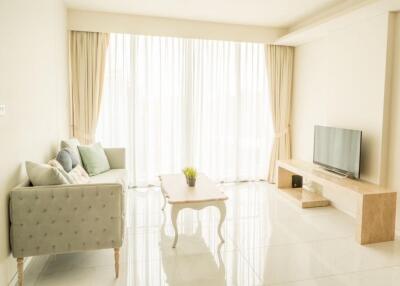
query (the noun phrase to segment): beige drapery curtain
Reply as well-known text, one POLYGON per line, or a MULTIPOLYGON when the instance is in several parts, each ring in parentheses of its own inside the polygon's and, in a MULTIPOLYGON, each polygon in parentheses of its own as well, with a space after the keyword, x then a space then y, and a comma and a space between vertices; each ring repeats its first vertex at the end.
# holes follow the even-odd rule
POLYGON ((275 135, 273 141, 269 166, 268 182, 275 183, 276 164, 277 160, 287 159, 291 158, 290 118, 291 112, 292 81, 293 75, 294 47, 285 46, 267 45, 265 50, 266 52, 266 62, 268 81, 270 92, 271 110, 273 126, 275 135))
POLYGON ((81 143, 86 144, 93 143, 100 110, 105 68, 106 56, 109 40, 109 34, 106 33, 71 31, 69 41, 69 63, 70 81, 71 117, 72 133, 73 137, 78 138, 81 143))

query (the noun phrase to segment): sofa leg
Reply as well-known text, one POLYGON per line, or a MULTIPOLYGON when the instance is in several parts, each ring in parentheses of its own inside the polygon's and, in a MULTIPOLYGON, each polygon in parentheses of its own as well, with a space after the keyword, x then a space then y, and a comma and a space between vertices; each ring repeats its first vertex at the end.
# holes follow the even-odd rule
POLYGON ((23 263, 24 265, 24 258, 17 258, 17 264, 18 280, 18 286, 22 286, 23 285, 24 275, 24 271, 23 267, 24 269, 23 263))
POLYGON ((115 273, 117 279, 119 276, 119 260, 120 252, 120 248, 114 248, 114 252, 115 264, 115 273))

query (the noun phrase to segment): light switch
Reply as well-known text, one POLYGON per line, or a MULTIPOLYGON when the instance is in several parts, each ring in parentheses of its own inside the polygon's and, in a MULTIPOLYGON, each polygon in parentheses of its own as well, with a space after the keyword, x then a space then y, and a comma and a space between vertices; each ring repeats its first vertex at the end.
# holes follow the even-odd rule
POLYGON ((6 106, 4 104, 0 104, 0 116, 4 116, 6 112, 6 106))

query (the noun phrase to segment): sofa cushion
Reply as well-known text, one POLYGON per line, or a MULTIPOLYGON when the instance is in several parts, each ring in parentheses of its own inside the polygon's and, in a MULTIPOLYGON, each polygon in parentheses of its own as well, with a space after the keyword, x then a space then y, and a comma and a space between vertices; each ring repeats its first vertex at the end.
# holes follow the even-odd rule
POLYGON ((91 176, 97 175, 106 171, 110 170, 110 166, 106 155, 103 148, 99 142, 90 146, 81 145, 77 146, 84 166, 88 174, 91 176))
POLYGON ((47 164, 58 169, 60 172, 69 183, 72 183, 68 174, 60 163, 55 159, 51 159, 47 164))
POLYGON ((85 170, 81 165, 78 165, 70 171, 68 174, 70 178, 72 184, 86 184, 90 182, 90 178, 86 171, 85 170))
POLYGON ((78 147, 80 144, 78 140, 79 139, 73 138, 70 139, 61 141, 61 149, 68 148, 74 153, 74 157, 77 161, 78 164, 82 165, 82 162, 78 148, 78 147))
POLYGON ((69 172, 66 172, 59 162, 57 160, 53 159, 48 162, 49 165, 54 167, 58 169, 70 184, 86 184, 90 182, 89 177, 87 173, 81 165, 78 165, 69 172))
POLYGON ((28 161, 26 163, 26 169, 29 179, 33 186, 59 185, 66 184, 70 183, 67 180, 58 169, 47 164, 40 164, 28 161))
POLYGON ((78 165, 80 165, 80 156, 78 152, 78 154, 71 148, 69 147, 62 149, 68 152, 71 158, 72 165, 72 169, 76 167, 78 165))
POLYGON ((66 148, 61 150, 57 153, 56 159, 66 172, 70 172, 72 169, 73 168, 72 163, 72 159, 70 153, 71 152, 68 152, 66 148))
POLYGON ((90 177, 90 183, 94 184, 97 183, 120 183, 122 184, 124 189, 128 188, 127 187, 127 173, 126 169, 112 169, 110 170, 105 172, 97 175, 95 176, 90 177))

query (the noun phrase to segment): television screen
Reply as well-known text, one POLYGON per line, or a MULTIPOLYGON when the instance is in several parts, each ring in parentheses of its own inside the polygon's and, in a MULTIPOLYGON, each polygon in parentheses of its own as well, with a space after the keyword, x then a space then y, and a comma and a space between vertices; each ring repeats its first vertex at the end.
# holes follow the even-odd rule
POLYGON ((320 126, 315 126, 314 131, 314 149, 313 160, 315 164, 318 164, 330 170, 349 176, 356 178, 360 178, 360 167, 361 145, 362 132, 358 130, 352 130, 339 128, 320 126))

